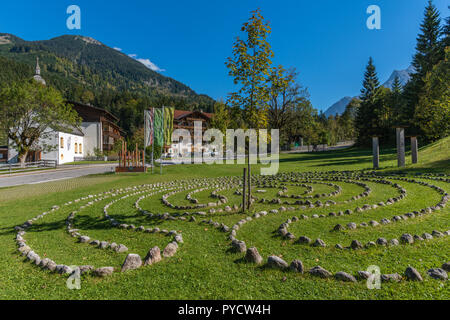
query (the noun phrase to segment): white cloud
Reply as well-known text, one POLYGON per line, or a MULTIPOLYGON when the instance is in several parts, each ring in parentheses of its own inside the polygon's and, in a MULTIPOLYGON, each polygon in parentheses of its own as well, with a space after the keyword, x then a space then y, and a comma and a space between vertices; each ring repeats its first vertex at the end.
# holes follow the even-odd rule
POLYGON ((118 51, 122 51, 122 49, 117 47, 114 47, 113 49, 118 51))
POLYGON ((148 68, 154 71, 159 72, 163 72, 166 70, 160 68, 155 64, 148 59, 135 59, 145 65, 148 68))
POLYGON ((128 54, 128 56, 132 58, 136 58, 137 56, 137 54, 128 54))

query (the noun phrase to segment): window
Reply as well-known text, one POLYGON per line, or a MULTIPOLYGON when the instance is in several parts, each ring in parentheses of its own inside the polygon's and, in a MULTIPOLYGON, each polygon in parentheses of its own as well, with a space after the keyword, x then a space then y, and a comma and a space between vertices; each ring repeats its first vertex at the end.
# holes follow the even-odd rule
POLYGON ((80 142, 79 147, 79 154, 82 154, 82 145, 80 142))
POLYGON ((62 136, 60 139, 60 148, 63 149, 64 147, 64 139, 62 136))
POLYGON ((76 142, 74 145, 75 152, 74 150, 75 154, 79 153, 78 152, 78 145, 76 142))

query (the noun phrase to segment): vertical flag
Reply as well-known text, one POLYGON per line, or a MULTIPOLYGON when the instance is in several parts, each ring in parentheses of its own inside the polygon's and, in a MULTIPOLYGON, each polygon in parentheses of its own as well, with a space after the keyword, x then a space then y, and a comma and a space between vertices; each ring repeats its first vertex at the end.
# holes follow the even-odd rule
POLYGON ((155 108, 154 111, 153 123, 154 129, 154 137, 153 139, 155 143, 155 145, 162 146, 163 144, 163 116, 162 109, 155 108))
MULTIPOLYGON (((173 125, 174 117, 174 113, 175 109, 172 107, 165 107, 161 108, 153 108, 144 111, 144 120, 145 124, 144 129, 144 143, 145 147, 152 145, 152 173, 153 171, 153 152, 155 145, 161 149, 161 157, 164 150, 164 146, 170 146, 172 142, 173 125)), ((162 170, 162 161, 161 163, 161 172, 162 170)))
POLYGON ((163 111, 164 113, 164 141, 165 145, 170 146, 172 143, 173 123, 174 119, 174 108, 172 107, 164 107, 163 111))
POLYGON ((145 129, 145 147, 152 145, 154 136, 153 133, 153 129, 154 121, 153 123, 154 117, 154 108, 149 109, 151 110, 146 110, 144 111, 145 129))

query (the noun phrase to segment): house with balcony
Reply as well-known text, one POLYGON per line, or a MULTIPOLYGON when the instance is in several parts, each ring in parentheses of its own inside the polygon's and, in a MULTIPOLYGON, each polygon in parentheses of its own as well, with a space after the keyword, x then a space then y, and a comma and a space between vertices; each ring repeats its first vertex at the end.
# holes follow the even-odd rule
POLYGON ((84 156, 93 156, 98 151, 105 153, 111 152, 117 140, 121 140, 123 131, 117 124, 119 119, 104 109, 90 105, 72 101, 67 101, 78 114, 82 118, 81 129, 84 135, 85 144, 84 151, 84 156))
POLYGON ((210 123, 212 118, 214 114, 210 113, 206 113, 201 111, 196 111, 174 110, 174 116, 173 129, 185 129, 189 131, 191 136, 191 141, 181 141, 178 143, 173 143, 169 146, 166 147, 166 151, 170 154, 179 154, 183 155, 189 153, 200 152, 205 151, 202 141, 202 136, 196 137, 194 130, 194 122, 201 122, 202 130, 202 135, 210 127, 210 123), (201 142, 197 144, 193 143, 197 140, 201 142))

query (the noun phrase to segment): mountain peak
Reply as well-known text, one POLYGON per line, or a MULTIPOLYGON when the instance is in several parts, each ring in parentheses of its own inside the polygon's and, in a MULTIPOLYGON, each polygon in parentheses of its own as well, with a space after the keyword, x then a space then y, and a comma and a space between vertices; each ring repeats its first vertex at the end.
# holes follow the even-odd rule
POLYGON ((0 45, 14 43, 24 42, 24 40, 14 35, 7 33, 0 33, 0 45))
MULTIPOLYGON (((392 87, 396 77, 398 77, 402 86, 405 86, 410 80, 412 74, 416 72, 415 68, 411 64, 407 69, 403 70, 395 70, 391 75, 387 81, 382 85, 387 88, 392 89, 392 87)), ((343 98, 334 104, 325 111, 325 114, 328 118, 331 114, 333 116, 337 114, 343 114, 347 106, 353 98, 347 96, 343 98)))
POLYGON ((9 35, 0 35, 0 44, 6 44, 11 43, 11 40, 9 35))
POLYGON ((83 41, 89 44, 100 45, 104 45, 101 42, 91 37, 81 36, 77 36, 76 35, 75 40, 79 40, 78 39, 83 41))
POLYGON ((341 99, 330 107, 325 111, 325 117, 334 116, 337 114, 342 114, 349 103, 350 103, 353 98, 349 96, 347 96, 341 99))
POLYGON ((402 86, 406 85, 410 80, 411 78, 411 74, 415 73, 415 69, 413 66, 409 66, 407 69, 403 70, 395 70, 391 75, 387 81, 382 85, 385 87, 391 89, 396 77, 398 77, 402 86))
POLYGON ((37 56, 42 62, 41 66, 50 85, 55 85, 59 89, 64 90, 73 89, 77 85, 96 94, 126 90, 132 93, 145 95, 155 99, 164 96, 175 98, 181 101, 190 101, 209 106, 213 104, 214 100, 208 97, 201 97, 196 92, 186 85, 176 80, 156 72, 147 66, 151 61, 147 59, 135 59, 106 45, 91 37, 80 35, 62 35, 48 40, 26 41, 9 34, 0 33, 0 56, 16 62, 29 68, 34 68, 37 56))

